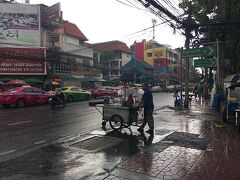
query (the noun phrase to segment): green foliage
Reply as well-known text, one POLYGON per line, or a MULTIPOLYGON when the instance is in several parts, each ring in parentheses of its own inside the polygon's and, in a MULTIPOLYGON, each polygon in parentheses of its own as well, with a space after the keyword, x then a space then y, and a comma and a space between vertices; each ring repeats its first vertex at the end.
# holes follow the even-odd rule
POLYGON ((240 21, 239 23, 240 15, 240 0, 224 0, 220 1, 212 0, 191 0, 191 4, 189 0, 182 0, 179 6, 183 9, 186 14, 188 13, 190 8, 192 11, 193 19, 196 23, 205 24, 212 24, 221 23, 224 25, 218 26, 213 25, 204 27, 205 31, 201 33, 204 38, 208 38, 211 41, 215 41, 217 38, 221 40, 224 47, 225 53, 225 59, 228 59, 226 70, 227 74, 239 73, 240 63, 239 61, 240 57, 240 21), (226 24, 230 22, 237 22, 232 25, 226 24))

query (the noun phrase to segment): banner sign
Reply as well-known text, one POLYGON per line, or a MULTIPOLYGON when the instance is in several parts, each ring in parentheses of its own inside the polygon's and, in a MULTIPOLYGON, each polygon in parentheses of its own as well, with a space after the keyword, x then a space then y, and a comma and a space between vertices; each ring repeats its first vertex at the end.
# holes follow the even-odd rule
POLYGON ((43 48, 20 48, 0 47, 0 57, 4 58, 11 58, 16 59, 20 58, 29 59, 44 59, 45 57, 45 49, 43 48))
POLYGON ((22 60, 12 59, 0 58, 0 74, 9 75, 46 75, 46 62, 42 61, 32 60, 22 60))
POLYGON ((13 44, 29 45, 34 46, 40 46, 40 9, 38 5, 33 5, 17 3, 0 3, 0 43, 13 44))
POLYGON ((60 3, 58 3, 54 4, 54 5, 43 10, 42 19, 43 22, 52 21, 53 21, 61 17, 60 3))

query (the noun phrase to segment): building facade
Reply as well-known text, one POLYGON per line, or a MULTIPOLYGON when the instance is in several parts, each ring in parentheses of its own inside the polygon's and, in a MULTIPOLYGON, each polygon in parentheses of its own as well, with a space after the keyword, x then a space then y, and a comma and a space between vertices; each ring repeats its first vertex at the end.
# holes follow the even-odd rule
POLYGON ((91 44, 87 44, 89 45, 87 46, 92 48, 94 52, 94 66, 102 69, 102 73, 104 78, 107 79, 119 79, 122 73, 122 67, 129 62, 131 57, 130 54, 130 50, 128 46, 124 43, 120 41, 110 41, 108 42, 99 43, 91 44))
POLYGON ((0 79, 4 80, 17 79, 24 79, 30 77, 39 79, 43 81, 49 81, 56 80, 62 85, 81 85, 83 81, 86 85, 86 82, 91 81, 91 83, 96 80, 101 82, 101 71, 93 67, 93 49, 83 46, 88 39, 86 37, 75 24, 62 19, 62 15, 60 3, 57 3, 51 6, 42 5, 33 5, 21 3, 10 3, 10 1, 2 1, 0 3, 0 14, 1 18, 0 27, 0 52, 1 56, 0 73, 0 79))
POLYGON ((170 80, 173 79, 179 79, 180 73, 180 65, 179 54, 177 51, 173 50, 170 48, 160 44, 154 41, 148 41, 144 40, 141 42, 135 43, 135 54, 136 60, 140 61, 144 61, 143 60, 153 67, 156 81, 166 79, 170 80))

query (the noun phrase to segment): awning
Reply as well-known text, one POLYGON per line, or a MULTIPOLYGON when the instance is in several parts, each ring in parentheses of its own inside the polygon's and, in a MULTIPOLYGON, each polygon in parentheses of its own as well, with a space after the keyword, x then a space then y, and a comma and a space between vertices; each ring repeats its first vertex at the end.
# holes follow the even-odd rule
POLYGON ((44 82, 38 79, 32 78, 28 78, 24 79, 25 82, 30 83, 44 83, 44 82))
POLYGON ((6 82, 14 79, 12 78, 4 77, 6 78, 0 78, 0 81, 6 82))
POLYGON ((224 80, 224 83, 237 83, 238 80, 239 82, 240 78, 240 75, 238 74, 235 74, 227 76, 224 80))

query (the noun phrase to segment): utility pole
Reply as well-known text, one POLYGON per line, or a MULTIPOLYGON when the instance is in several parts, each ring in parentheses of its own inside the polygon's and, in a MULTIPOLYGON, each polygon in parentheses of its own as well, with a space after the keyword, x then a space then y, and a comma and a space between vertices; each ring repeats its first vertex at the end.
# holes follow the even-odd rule
MULTIPOLYGON (((152 19, 153 27, 153 38, 152 39, 154 43, 155 40, 155 26, 157 21, 155 20, 157 19, 152 19)), ((153 66, 154 70, 154 76, 157 77, 157 75, 155 65, 153 66)), ((155 82, 156 84, 157 79, 156 77, 155 82)))
MULTIPOLYGON (((191 35, 191 31, 192 29, 190 25, 191 25, 192 17, 192 10, 191 5, 190 3, 189 13, 188 11, 188 16, 185 22, 185 38, 186 36, 185 43, 185 48, 188 49, 189 49, 191 35)), ((186 69, 185 74, 185 93, 184 108, 188 108, 189 106, 189 85, 188 87, 189 79, 189 58, 186 58, 185 61, 185 65, 186 69)), ((191 4, 191 1, 190 2, 191 4)))
POLYGON ((155 20, 157 19, 152 19, 153 27, 153 37, 152 39, 154 42, 155 38, 155 26, 157 21, 155 20))

